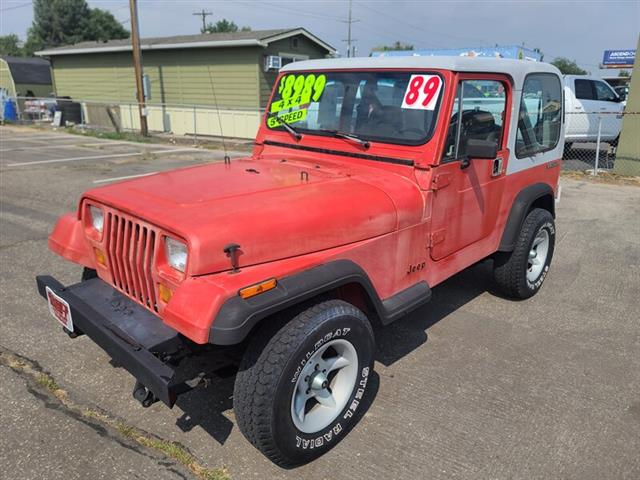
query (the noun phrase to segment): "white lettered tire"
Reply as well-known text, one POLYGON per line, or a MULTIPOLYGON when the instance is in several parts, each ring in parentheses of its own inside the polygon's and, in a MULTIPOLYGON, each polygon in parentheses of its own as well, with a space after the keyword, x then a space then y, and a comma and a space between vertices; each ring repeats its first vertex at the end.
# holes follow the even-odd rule
POLYGON ((364 313, 349 303, 339 300, 328 300, 306 310, 287 323, 265 343, 265 339, 255 338, 246 352, 237 375, 234 390, 234 408, 239 428, 247 439, 275 464, 288 468, 310 462, 335 446, 357 422, 373 368, 375 342, 370 323, 364 313))
POLYGON ((553 217, 549 211, 537 208, 529 212, 524 221, 513 252, 506 252, 496 255, 494 259, 494 275, 496 282, 504 294, 510 297, 518 299, 525 299, 534 295, 538 292, 547 276, 554 251, 556 231, 553 217))

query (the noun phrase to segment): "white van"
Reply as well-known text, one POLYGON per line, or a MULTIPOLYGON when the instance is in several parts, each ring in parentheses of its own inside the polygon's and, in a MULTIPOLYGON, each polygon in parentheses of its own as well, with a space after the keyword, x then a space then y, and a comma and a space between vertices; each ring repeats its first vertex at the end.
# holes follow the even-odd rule
POLYGON ((566 115, 565 130, 565 147, 570 149, 573 142, 596 142, 600 122, 601 141, 607 142, 616 145, 621 130, 623 105, 621 100, 609 84, 603 80, 589 76, 575 75, 565 75, 564 80, 565 108, 566 115))

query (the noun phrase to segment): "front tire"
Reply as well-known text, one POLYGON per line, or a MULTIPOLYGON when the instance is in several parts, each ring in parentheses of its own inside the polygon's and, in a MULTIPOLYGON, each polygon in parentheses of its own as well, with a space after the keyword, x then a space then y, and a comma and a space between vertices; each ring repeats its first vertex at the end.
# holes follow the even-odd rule
POLYGON ((330 300, 318 304, 304 311, 282 327, 266 344, 259 332, 248 348, 239 369, 234 388, 234 407, 238 425, 245 437, 270 460, 283 467, 289 468, 309 462, 322 455, 335 446, 358 421, 357 410, 365 394, 373 365, 375 344, 371 326, 364 313, 352 305, 340 300, 330 300))
POLYGON ((537 208, 529 213, 525 219, 513 251, 501 253, 494 258, 494 275, 496 282, 504 294, 510 297, 518 299, 526 299, 536 294, 541 287, 547 275, 554 251, 555 239, 555 226, 553 217, 549 211, 537 208))

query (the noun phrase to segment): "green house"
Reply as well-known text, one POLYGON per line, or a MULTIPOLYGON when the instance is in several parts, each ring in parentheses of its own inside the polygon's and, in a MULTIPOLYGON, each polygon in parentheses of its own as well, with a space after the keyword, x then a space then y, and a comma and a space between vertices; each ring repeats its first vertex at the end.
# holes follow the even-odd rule
MULTIPOLYGON (((150 88, 147 94, 149 128, 153 131, 172 132, 176 134, 221 135, 240 138, 252 138, 255 134, 261 118, 261 111, 266 105, 279 67, 294 61, 330 56, 335 53, 334 48, 303 28, 194 35, 141 39, 141 47, 144 73, 150 81, 150 88)), ((131 44, 130 40, 114 40, 106 42, 88 42, 36 52, 39 56, 48 58, 51 63, 55 91, 58 96, 66 96, 83 103, 85 118, 90 124, 113 121, 114 113, 123 129, 139 127, 131 44), (105 115, 107 107, 111 113, 105 115)))

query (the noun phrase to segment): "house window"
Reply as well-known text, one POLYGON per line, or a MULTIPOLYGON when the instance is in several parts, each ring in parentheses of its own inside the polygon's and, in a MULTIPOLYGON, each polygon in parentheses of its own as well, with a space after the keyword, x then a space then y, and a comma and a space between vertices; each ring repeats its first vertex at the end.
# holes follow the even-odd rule
POLYGON ((277 55, 281 57, 281 65, 284 66, 290 63, 291 63, 304 60, 308 60, 310 58, 306 55, 302 55, 293 53, 281 52, 277 53, 279 54, 277 55))
POLYGON ((296 49, 298 49, 299 45, 299 40, 297 37, 293 37, 290 39, 291 43, 291 48, 296 49))

